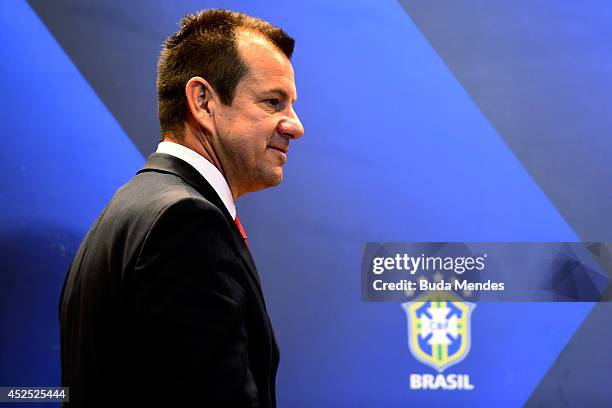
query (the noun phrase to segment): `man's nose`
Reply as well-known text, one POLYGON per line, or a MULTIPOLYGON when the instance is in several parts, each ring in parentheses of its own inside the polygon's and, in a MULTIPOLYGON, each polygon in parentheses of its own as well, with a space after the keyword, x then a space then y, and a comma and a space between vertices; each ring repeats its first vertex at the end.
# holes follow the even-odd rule
POLYGON ((296 112, 292 108, 290 115, 279 123, 279 132, 288 136, 293 139, 297 139, 303 136, 304 132, 303 126, 296 112))

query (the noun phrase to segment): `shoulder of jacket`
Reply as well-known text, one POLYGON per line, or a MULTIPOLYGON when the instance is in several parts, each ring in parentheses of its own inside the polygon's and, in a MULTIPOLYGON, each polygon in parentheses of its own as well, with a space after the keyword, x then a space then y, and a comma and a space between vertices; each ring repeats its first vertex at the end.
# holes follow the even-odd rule
POLYGON ((219 217, 224 218, 224 214, 219 208, 206 198, 200 195, 186 195, 188 196, 172 197, 170 199, 164 200, 163 204, 158 206, 156 215, 153 223, 164 217, 187 216, 191 215, 199 217, 209 216, 210 217, 219 217))
POLYGON ((177 210, 206 211, 217 212, 223 217, 223 212, 206 197, 177 175, 164 173, 149 172, 140 174, 118 190, 111 202, 116 209, 123 209, 126 215, 150 222, 166 214, 174 214, 177 210))

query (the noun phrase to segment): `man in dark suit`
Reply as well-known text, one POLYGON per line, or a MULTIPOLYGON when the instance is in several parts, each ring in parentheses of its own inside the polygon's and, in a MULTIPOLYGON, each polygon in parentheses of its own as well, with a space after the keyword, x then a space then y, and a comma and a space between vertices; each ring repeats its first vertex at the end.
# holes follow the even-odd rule
POLYGON ((281 29, 246 15, 223 10, 209 10, 185 17, 178 32, 166 40, 158 65, 158 97, 162 142, 136 176, 118 191, 88 233, 75 256, 64 285, 60 307, 63 385, 70 387, 70 406, 143 406, 165 402, 170 406, 192 405, 218 407, 274 407, 278 351, 266 309, 258 274, 248 248, 246 235, 236 215, 234 201, 243 194, 280 184, 290 140, 301 137, 304 130, 292 106, 297 96, 290 59, 294 42, 281 29))

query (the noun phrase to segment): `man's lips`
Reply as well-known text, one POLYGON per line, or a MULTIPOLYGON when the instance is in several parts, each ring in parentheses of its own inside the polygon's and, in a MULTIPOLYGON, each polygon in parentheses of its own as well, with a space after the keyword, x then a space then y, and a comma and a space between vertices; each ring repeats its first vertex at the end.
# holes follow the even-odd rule
POLYGON ((268 146, 268 148, 274 149, 286 154, 288 151, 288 145, 287 147, 275 146, 268 146))

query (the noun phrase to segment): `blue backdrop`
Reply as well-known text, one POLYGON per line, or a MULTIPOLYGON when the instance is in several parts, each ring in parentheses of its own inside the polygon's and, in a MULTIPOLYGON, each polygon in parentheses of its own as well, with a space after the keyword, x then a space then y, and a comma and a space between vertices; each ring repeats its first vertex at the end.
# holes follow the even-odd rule
POLYGON ((450 371, 469 374, 476 387, 473 391, 410 391, 409 374, 436 372, 414 359, 409 350, 404 312, 399 305, 360 302, 360 255, 365 241, 611 241, 612 123, 608 110, 612 104, 612 4, 603 0, 435 1, 358 0, 273 2, 165 0, 141 1, 14 0, 0 3, 1 71, 0 116, 5 129, 1 150, 0 251, 0 385, 59 385, 59 344, 57 306, 65 272, 81 238, 115 190, 139 169, 159 141, 155 94, 155 64, 162 40, 176 29, 180 16, 207 7, 229 8, 261 17, 286 29, 298 41, 293 61, 300 100, 296 106, 307 134, 293 145, 282 186, 242 198, 237 206, 261 275, 281 351, 277 398, 281 407, 507 406, 609 406, 612 356, 607 340, 612 334, 609 304, 479 304, 472 316, 472 347, 468 357, 450 371))

